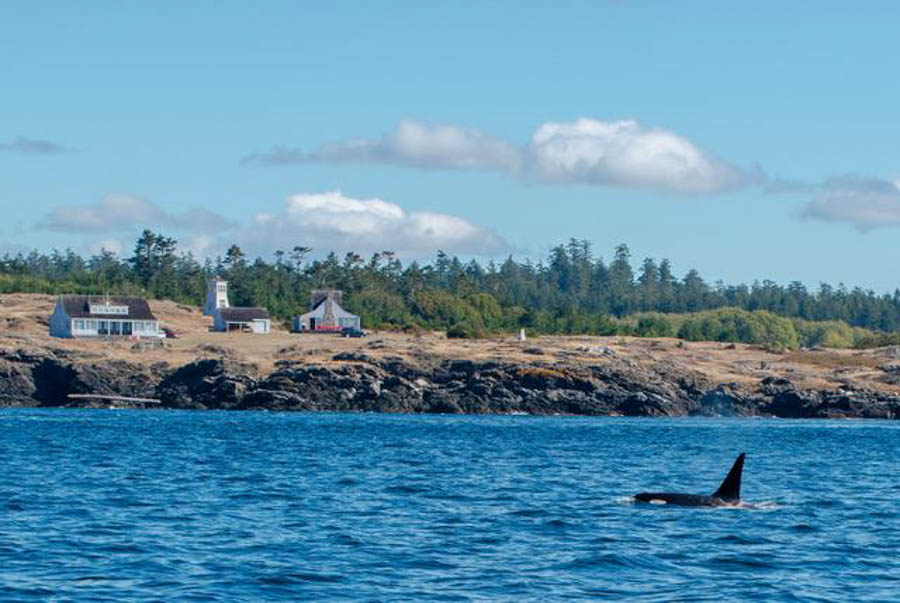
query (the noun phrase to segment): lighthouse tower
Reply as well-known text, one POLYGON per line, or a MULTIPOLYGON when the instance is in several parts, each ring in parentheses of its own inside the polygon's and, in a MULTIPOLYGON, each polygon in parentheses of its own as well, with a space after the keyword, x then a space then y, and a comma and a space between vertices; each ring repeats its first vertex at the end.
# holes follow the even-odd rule
POLYGON ((227 294, 227 281, 217 276, 208 281, 208 289, 205 303, 203 309, 203 314, 209 316, 213 316, 218 308, 227 308, 230 306, 227 294))

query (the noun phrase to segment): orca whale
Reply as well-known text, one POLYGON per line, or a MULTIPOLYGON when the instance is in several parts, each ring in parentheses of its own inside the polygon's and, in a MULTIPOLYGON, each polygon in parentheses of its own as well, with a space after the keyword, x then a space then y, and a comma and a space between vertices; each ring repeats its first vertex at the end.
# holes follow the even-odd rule
POLYGON ((711 495, 701 495, 663 492, 659 493, 647 492, 637 494, 633 497, 637 502, 697 507, 709 507, 736 506, 740 504, 740 490, 743 465, 746 453, 741 453, 735 461, 731 469, 718 489, 711 495))

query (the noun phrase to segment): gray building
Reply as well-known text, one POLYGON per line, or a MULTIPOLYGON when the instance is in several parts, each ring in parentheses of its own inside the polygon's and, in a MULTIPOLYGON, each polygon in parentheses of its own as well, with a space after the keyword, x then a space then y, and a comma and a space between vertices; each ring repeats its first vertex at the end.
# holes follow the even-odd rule
POLYGON ((339 332, 346 329, 361 329, 360 317, 345 310, 340 304, 343 292, 332 290, 330 291, 313 291, 311 297, 311 311, 294 318, 292 323, 293 331, 298 332, 339 332))
POLYGON ((144 298, 99 296, 60 295, 50 319, 49 331, 51 336, 64 338, 120 336, 137 337, 158 337, 159 333, 158 321, 151 311, 148 303, 144 298))
POLYGON ((216 309, 214 315, 214 330, 221 332, 248 332, 265 334, 270 332, 270 316, 266 308, 256 307, 226 307, 216 309))

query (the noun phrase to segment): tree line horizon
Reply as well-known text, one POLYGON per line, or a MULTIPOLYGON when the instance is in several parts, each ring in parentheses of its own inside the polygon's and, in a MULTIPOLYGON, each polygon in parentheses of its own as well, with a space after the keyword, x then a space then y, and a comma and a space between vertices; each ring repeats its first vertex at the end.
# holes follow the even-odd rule
POLYGON ((635 270, 627 244, 617 245, 609 262, 594 254, 591 242, 575 238, 552 248, 546 260, 462 261, 439 250, 431 263, 403 262, 391 251, 376 252, 368 259, 354 252, 311 259, 312 248, 301 245, 275 252, 271 261, 258 257, 251 261, 237 245, 230 246, 224 256, 199 262, 190 252, 179 252, 176 239, 146 229, 136 241, 131 257, 121 258, 106 249, 87 258, 71 250, 11 255, 0 258, 0 293, 22 292, 138 295, 196 305, 204 301, 208 279, 218 275, 229 281, 229 295, 233 305, 265 306, 278 319, 285 320, 308 309, 310 292, 315 289, 342 289, 347 309, 359 314, 368 328, 446 330, 449 336, 474 337, 523 328, 535 333, 658 336, 676 336, 683 339, 768 343, 786 346, 827 345, 834 347, 862 347, 900 343, 900 288, 889 294, 823 283, 813 292, 798 280, 783 286, 769 279, 748 284, 707 283, 695 268, 677 278, 668 259, 645 258, 635 270))

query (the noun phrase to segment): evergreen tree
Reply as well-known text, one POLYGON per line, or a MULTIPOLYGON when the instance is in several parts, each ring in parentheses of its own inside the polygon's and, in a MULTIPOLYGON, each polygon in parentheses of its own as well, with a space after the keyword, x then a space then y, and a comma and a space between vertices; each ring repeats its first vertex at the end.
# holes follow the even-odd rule
POLYGON ((0 257, 0 292, 86 293, 137 294, 195 304, 202 303, 208 278, 218 274, 229 280, 234 305, 266 305, 274 316, 286 319, 306 309, 312 288, 343 289, 347 306, 358 310, 372 324, 454 329, 458 335, 524 327, 536 332, 659 335, 678 332, 681 337, 742 341, 776 339, 784 346, 795 340, 812 345, 885 345, 900 338, 900 289, 882 296, 866 289, 822 284, 813 292, 797 281, 784 286, 769 280, 729 286, 719 281, 710 287, 696 270, 690 270, 679 281, 668 260, 643 259, 636 279, 627 245, 616 246, 611 263, 594 258, 590 243, 576 238, 553 248, 545 261, 506 259, 501 264, 466 261, 439 251, 434 263, 404 263, 391 251, 380 251, 367 260, 352 251, 339 258, 334 252, 310 261, 311 248, 297 245, 288 254, 277 250, 272 261, 249 259, 238 245, 230 246, 223 257, 199 262, 188 253, 179 253, 176 240, 147 229, 137 239, 131 256, 124 260, 106 249, 86 259, 69 249, 0 257), (793 318, 796 338, 779 322, 770 317, 793 318), (683 318, 677 313, 695 313, 683 318))

